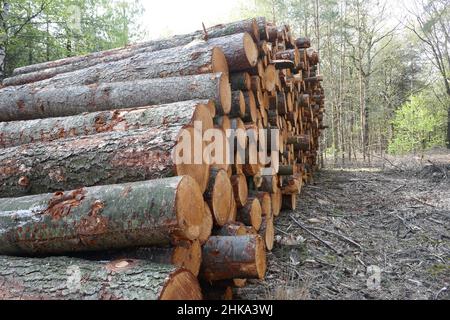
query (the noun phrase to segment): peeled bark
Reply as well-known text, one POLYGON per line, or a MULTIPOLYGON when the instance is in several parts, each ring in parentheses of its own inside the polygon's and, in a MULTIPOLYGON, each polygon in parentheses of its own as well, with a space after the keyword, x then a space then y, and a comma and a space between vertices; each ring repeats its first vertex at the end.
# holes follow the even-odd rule
POLYGON ((31 254, 58 254, 62 253, 117 249, 140 246, 167 245, 175 239, 195 240, 199 236, 204 203, 197 183, 189 176, 178 177, 119 185, 112 185, 79 189, 74 191, 15 198, 0 199, 0 254, 14 255, 31 254))
MULTIPOLYGON (((209 164, 186 164, 179 159, 180 153, 186 151, 182 143, 177 143, 184 135, 195 136, 194 129, 190 128, 184 129, 180 126, 136 130, 125 132, 114 132, 43 143, 39 143, 4 149, 0 149, 0 197, 14 197, 31 194, 37 194, 75 189, 87 186, 114 184, 155 179, 180 175, 189 175, 197 181, 202 191, 206 189, 209 176, 209 164)), ((195 146, 194 142, 186 148, 195 146)))
POLYGON ((260 229, 262 221, 262 210, 260 202, 258 199, 253 199, 247 203, 244 207, 238 210, 237 219, 238 221, 243 223, 248 226, 252 226, 254 229, 258 231, 260 229))
POLYGON ((189 113, 192 117, 192 120, 201 122, 204 130, 212 129, 213 125, 212 119, 209 110, 209 105, 214 105, 213 101, 203 100, 193 100, 191 101, 184 101, 166 105, 143 107, 138 108, 96 112, 68 117, 50 118, 25 121, 5 122, 0 122, 0 148, 7 148, 31 143, 46 142, 79 136, 94 135, 99 133, 110 132, 125 131, 160 126, 164 123, 174 123, 180 121, 180 115, 186 115, 185 123, 190 122, 189 113))
POLYGON ((52 78, 17 87, 7 87, 2 90, 23 90, 27 88, 64 88, 83 85, 93 85, 103 83, 124 82, 158 78, 162 78, 221 72, 228 75, 229 71, 225 56, 220 48, 209 45, 204 42, 200 42, 190 46, 173 48, 155 52, 137 54, 131 58, 97 65, 84 69, 58 75, 52 78))
POLYGON ((139 260, 121 260, 109 262, 95 262, 63 257, 58 257, 42 259, 36 259, 9 257, 0 257, 0 300, 202 300, 202 295, 198 280, 188 271, 173 266, 161 265, 139 260))
POLYGON ((205 199, 209 206, 213 215, 214 219, 216 225, 221 226, 225 225, 228 221, 231 213, 232 205, 232 201, 234 201, 233 192, 232 186, 230 180, 226 171, 222 169, 218 169, 212 168, 211 171, 209 182, 206 189, 205 195, 205 199))
POLYGON ((258 236, 241 236, 239 237, 211 237, 203 248, 203 259, 201 272, 200 276, 204 279, 209 281, 230 280, 239 278, 252 279, 263 279, 265 275, 267 266, 265 248, 263 240, 258 236))
POLYGON ((163 104, 196 99, 206 99, 214 101, 218 113, 225 114, 231 111, 231 92, 227 74, 218 73, 216 74, 209 74, 180 77, 102 84, 98 85, 81 85, 72 87, 56 88, 48 88, 37 90, 27 86, 19 88, 7 88, 0 90, 0 121, 12 121, 77 115, 87 112, 95 112, 116 109, 123 109, 163 104))

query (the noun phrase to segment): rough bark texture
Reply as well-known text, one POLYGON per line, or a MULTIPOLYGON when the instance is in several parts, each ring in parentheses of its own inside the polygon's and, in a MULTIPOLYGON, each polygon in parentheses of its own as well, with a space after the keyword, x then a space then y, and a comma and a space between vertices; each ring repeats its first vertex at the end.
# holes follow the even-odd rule
MULTIPOLYGON (((221 72, 228 74, 228 67, 222 51, 201 41, 200 43, 185 47, 178 47, 155 52, 137 54, 131 58, 108 63, 101 64, 72 72, 61 74, 49 79, 17 87, 23 90, 24 87, 41 88, 46 87, 67 88, 65 87, 84 85, 92 85, 100 83, 106 83, 132 81, 157 78, 173 77, 208 73, 221 72)), ((8 87, 2 90, 13 89, 17 89, 8 87)))
POLYGON ((35 259, 4 257, 0 257, 0 300, 161 300, 167 299, 178 300, 201 300, 202 296, 198 281, 190 272, 171 266, 161 265, 143 261, 131 260, 114 261, 109 263, 99 262, 91 262, 73 258, 59 257, 40 259, 35 259))
POLYGON ((206 130, 212 128, 213 124, 207 108, 209 101, 205 100, 194 100, 192 101, 184 101, 166 105, 153 106, 129 109, 96 112, 67 117, 39 119, 26 121, 0 122, 0 148, 7 148, 31 143, 46 142, 78 136, 94 135, 99 133, 134 130, 149 127, 155 127, 180 121, 180 117, 186 115, 185 123, 189 123, 189 112, 197 120, 202 120, 203 129, 206 130))
MULTIPOLYGON (((153 52, 186 45, 195 40, 204 39, 205 34, 203 30, 188 34, 180 35, 176 35, 168 39, 156 40, 140 43, 117 49, 88 54, 84 56, 67 58, 51 62, 47 62, 24 67, 14 70, 14 75, 25 74, 40 71, 47 69, 52 69, 63 66, 67 67, 64 71, 68 70, 72 71, 86 68, 94 64, 120 60, 125 58, 130 53, 134 55, 141 52, 153 52)), ((251 34, 255 41, 259 41, 258 29, 254 18, 225 24, 217 25, 207 29, 207 38, 209 39, 221 37, 244 32, 251 34)))
POLYGON ((85 186, 104 185, 170 177, 180 174, 183 167, 199 184, 203 191, 206 178, 206 174, 202 174, 204 165, 176 165, 175 150, 181 126, 144 129, 125 132, 114 132, 50 142, 27 145, 5 149, 0 149, 0 197, 14 197, 31 194, 36 194, 81 188, 85 186))
POLYGON ((215 103, 217 108, 229 112, 231 108, 231 91, 226 74, 217 73, 182 77, 176 77, 104 84, 98 85, 83 85, 71 87, 43 89, 37 90, 27 86, 15 88, 5 88, 0 91, 0 121, 12 121, 77 115, 86 112, 95 112, 116 109, 122 109, 163 104, 196 99, 210 99, 215 103))
POLYGON ((139 246, 168 245, 175 238, 194 240, 199 236, 203 209, 203 203, 200 190, 192 178, 185 176, 119 185, 112 185, 80 189, 73 191, 16 198, 0 199, 0 254, 14 255, 31 254, 58 254, 70 252, 105 250, 139 246))
POLYGON ((255 279, 263 279, 266 271, 266 258, 263 240, 258 236, 241 236, 239 237, 211 237, 207 243, 203 246, 203 259, 201 273, 202 278, 209 281, 230 280, 238 278, 255 279))

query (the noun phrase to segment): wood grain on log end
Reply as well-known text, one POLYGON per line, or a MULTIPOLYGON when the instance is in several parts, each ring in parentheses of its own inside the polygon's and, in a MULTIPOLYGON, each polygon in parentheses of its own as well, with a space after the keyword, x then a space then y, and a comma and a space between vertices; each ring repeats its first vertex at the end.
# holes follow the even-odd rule
POLYGON ((226 171, 222 169, 218 169, 212 168, 210 178, 205 195, 205 198, 213 214, 214 220, 216 225, 221 226, 225 225, 229 220, 230 214, 232 207, 233 191, 232 187, 231 182, 226 171))

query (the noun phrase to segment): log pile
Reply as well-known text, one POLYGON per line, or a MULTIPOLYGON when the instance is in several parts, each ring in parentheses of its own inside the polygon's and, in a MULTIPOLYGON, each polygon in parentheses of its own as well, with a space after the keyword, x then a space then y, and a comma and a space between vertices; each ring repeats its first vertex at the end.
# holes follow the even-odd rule
POLYGON ((233 287, 244 287, 249 279, 264 279, 266 271, 266 252, 274 247, 274 221, 283 210, 295 210, 303 184, 310 182, 317 167, 319 137, 323 129, 324 93, 318 68, 319 57, 307 38, 294 39, 289 26, 277 26, 257 17, 166 39, 16 69, 12 77, 5 80, 0 92, 0 299, 170 299, 231 298, 233 287))

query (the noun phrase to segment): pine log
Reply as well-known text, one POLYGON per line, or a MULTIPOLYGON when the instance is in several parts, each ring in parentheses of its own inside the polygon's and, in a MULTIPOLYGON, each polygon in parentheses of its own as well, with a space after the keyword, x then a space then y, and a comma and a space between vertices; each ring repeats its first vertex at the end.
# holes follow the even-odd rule
POLYGON ((261 40, 267 40, 269 39, 268 34, 267 22, 265 17, 259 17, 255 19, 258 26, 260 37, 261 40))
POLYGON ((278 181, 278 176, 274 175, 268 175, 264 176, 264 174, 261 178, 262 182, 261 181, 261 185, 259 188, 260 191, 266 192, 272 194, 276 192, 278 188, 279 180, 278 181))
MULTIPOLYGON (((0 149, 0 197, 13 197, 75 189, 85 186, 104 185, 155 179, 180 175, 189 175, 197 181, 202 191, 206 189, 209 176, 209 165, 201 159, 200 164, 195 164, 195 152, 191 152, 191 158, 184 154, 187 148, 196 149, 196 143, 191 141, 181 142, 184 137, 194 137, 202 134, 189 127, 185 129, 180 126, 174 126, 130 131, 105 133, 96 135, 55 141, 47 143, 39 143, 4 149, 0 149)), ((202 155, 198 150, 192 150, 202 155)))
POLYGON ((295 43, 298 48, 306 49, 311 47, 311 42, 309 38, 308 38, 302 37, 304 38, 300 38, 296 39, 295 43))
POLYGON ((259 235, 261 236, 265 243, 265 246, 268 251, 272 251, 274 246, 275 238, 274 222, 274 218, 273 215, 265 216, 263 216, 261 227, 259 231, 259 235))
POLYGON ((260 202, 258 199, 252 199, 252 200, 248 202, 245 206, 238 210, 237 219, 238 221, 243 223, 248 226, 252 226, 254 229, 258 231, 260 229, 262 221, 262 210, 260 202))
POLYGON ((259 52, 256 43, 248 33, 241 33, 224 37, 216 38, 208 40, 207 44, 209 47, 214 46, 222 49, 228 64, 230 72, 240 72, 256 66, 258 59, 259 52))
POLYGON ((42 63, 15 69, 13 75, 16 76, 40 71, 42 78, 42 74, 50 73, 48 69, 53 70, 55 74, 84 69, 97 64, 121 60, 131 57, 137 53, 158 51, 186 45, 196 40, 205 39, 205 35, 209 39, 221 37, 245 32, 249 33, 257 43, 259 40, 259 33, 258 26, 255 19, 248 19, 225 24, 217 25, 207 29, 205 34, 203 30, 194 32, 189 34, 179 35, 174 36, 168 39, 156 40, 130 45, 126 47, 93 53, 87 55, 62 59, 60 60, 42 63), (65 67, 62 69, 57 69, 61 67, 65 67))
POLYGON ((64 257, 57 257, 41 259, 37 259, 10 257, 0 257, 0 300, 202 300, 202 295, 198 280, 187 270, 167 265, 161 265, 139 260, 121 260, 109 262, 96 262, 64 257))
POLYGON ((209 206, 213 215, 215 224, 218 226, 222 226, 226 224, 229 220, 230 215, 232 208, 232 199, 234 202, 233 189, 230 180, 226 171, 222 169, 211 168, 210 178, 206 190, 205 195, 205 199, 209 206))
POLYGON ((275 66, 271 64, 265 68, 263 80, 264 84, 264 88, 268 91, 273 91, 275 88, 276 84, 276 80, 278 77, 278 72, 275 66))
POLYGON ((250 193, 249 201, 253 201, 253 199, 258 199, 260 203, 262 211, 262 215, 264 216, 268 216, 272 215, 272 208, 271 197, 269 193, 266 192, 262 192, 254 191, 250 193))
POLYGON ((180 115, 185 115, 186 119, 186 123, 191 122, 193 125, 195 121, 201 122, 204 131, 212 128, 213 124, 208 105, 214 105, 213 101, 203 100, 194 100, 190 101, 184 101, 166 105, 142 107, 138 108, 96 112, 67 117, 39 119, 26 121, 0 122, 0 148, 7 148, 31 143, 46 142, 80 136, 94 135, 100 133, 134 130, 143 128, 160 126, 165 123, 169 124, 180 121, 180 115), (189 114, 193 115, 191 121, 188 118, 189 114))
POLYGON ((112 185, 79 189, 74 191, 15 198, 0 199, 0 254, 16 255, 29 254, 59 254, 64 253, 116 249, 140 246, 167 245, 177 238, 195 240, 199 236, 204 207, 200 190, 196 182, 188 176, 118 185, 112 185))
POLYGON ((295 211, 297 206, 297 194, 285 194, 287 195, 283 195, 282 205, 282 209, 285 210, 290 210, 295 211))
POLYGON ((214 232, 215 237, 216 236, 243 236, 247 235, 247 231, 244 224, 237 222, 233 223, 228 223, 219 229, 214 232))
POLYGON ((246 107, 245 116, 241 119, 245 122, 255 123, 257 120, 257 107, 255 97, 252 91, 247 91, 249 92, 243 92, 245 100, 246 107))
POLYGON ((96 65, 88 68, 58 75, 52 78, 17 87, 7 87, 2 90, 24 90, 27 88, 64 88, 83 85, 94 85, 102 83, 108 83, 172 77, 221 72, 228 75, 229 71, 226 58, 222 50, 218 47, 213 46, 201 41, 185 47, 177 47, 165 50, 154 52, 138 54, 130 58, 113 62, 96 65))
POLYGON ((248 197, 248 187, 247 183, 246 178, 243 174, 239 174, 231 177, 231 181, 233 189, 234 198, 236 202, 237 206, 238 209, 243 207, 246 205, 248 197))
POLYGON ((245 116, 246 108, 245 100, 244 95, 242 91, 233 91, 231 95, 231 109, 229 115, 229 117, 234 118, 241 118, 245 116))
POLYGON ((272 194, 271 193, 271 198, 272 210, 274 217, 278 217, 280 215, 282 208, 282 193, 281 189, 277 188, 276 192, 272 194))
POLYGON ((239 278, 254 279, 263 279, 265 275, 267 266, 265 248, 263 240, 258 236, 242 236, 238 237, 211 237, 207 243, 203 246, 203 259, 200 277, 208 281, 230 280, 239 278))
POLYGON ((230 77, 231 87, 233 91, 250 91, 251 89, 251 76, 246 72, 242 72, 238 73, 234 73, 230 74, 230 77))
POLYGON ((199 238, 199 240, 202 245, 207 242, 212 233, 214 222, 213 216, 211 211, 207 202, 205 202, 205 204, 204 209, 205 207, 199 238))
POLYGON ((215 74, 209 74, 158 79, 103 84, 99 85, 83 85, 61 88, 48 88, 37 90, 27 86, 18 89, 8 88, 0 90, 0 121, 12 121, 78 115, 85 112, 95 112, 116 109, 123 109, 162 104, 198 99, 210 99, 216 104, 217 114, 221 115, 229 113, 231 109, 231 92, 227 74, 219 73, 215 74))

